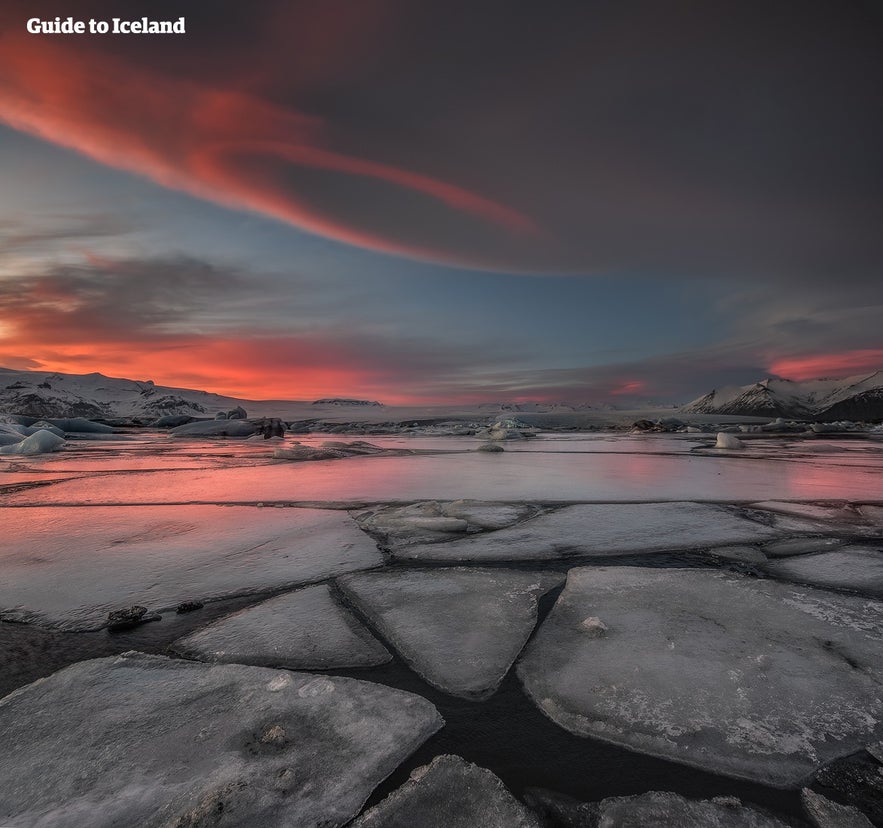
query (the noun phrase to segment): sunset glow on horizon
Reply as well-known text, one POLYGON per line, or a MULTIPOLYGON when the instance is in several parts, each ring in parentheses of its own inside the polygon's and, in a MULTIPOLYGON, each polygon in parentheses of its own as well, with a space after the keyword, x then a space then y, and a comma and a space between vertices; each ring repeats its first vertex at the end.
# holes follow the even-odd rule
MULTIPOLYGON (((353 397, 398 404, 506 402, 686 402, 715 387, 752 383, 771 375, 795 380, 856 375, 883 368, 880 211, 883 59, 865 12, 794 6, 800 28, 757 8, 642 10, 649 26, 637 29, 633 12, 589 4, 549 9, 435 8, 373 0, 333 12, 320 3, 284 2, 188 10, 186 34, 158 36, 28 34, 29 4, 12 0, 0 14, 0 367, 139 378, 251 399, 353 397)), ((101 0, 86 0, 80 15, 99 14, 101 0)), ((69 14, 55 0, 40 15, 69 14)))

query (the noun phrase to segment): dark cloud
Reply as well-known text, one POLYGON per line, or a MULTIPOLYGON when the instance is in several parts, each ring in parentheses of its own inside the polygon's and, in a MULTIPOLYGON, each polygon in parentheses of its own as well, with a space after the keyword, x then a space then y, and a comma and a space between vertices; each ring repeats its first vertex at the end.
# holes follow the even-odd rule
MULTIPOLYGON (((368 0, 363 3, 272 2, 253 5, 218 3, 186 8, 189 34, 178 38, 87 38, 81 41, 15 36, 27 12, 25 4, 11 3, 4 13, 6 88, 0 96, 0 118, 13 125, 180 189, 275 216, 307 229, 355 244, 439 260, 521 270, 587 272, 628 268, 712 278, 867 281, 875 277, 883 254, 883 155, 881 20, 871 4, 806 2, 673 2, 516 4, 492 1, 430 4, 368 0)), ((89 14, 178 15, 181 4, 90 4, 89 14)))

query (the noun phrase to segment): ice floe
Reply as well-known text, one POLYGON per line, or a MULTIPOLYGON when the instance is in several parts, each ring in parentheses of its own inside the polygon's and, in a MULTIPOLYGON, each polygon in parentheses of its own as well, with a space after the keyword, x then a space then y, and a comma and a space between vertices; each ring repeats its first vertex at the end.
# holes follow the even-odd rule
POLYGON ((837 550, 771 562, 766 565, 765 570, 776 577, 823 587, 831 587, 853 590, 877 597, 883 597, 883 550, 869 547, 849 546, 837 550))
POLYGON ((392 658, 389 653, 352 614, 335 601, 327 585, 322 584, 301 589, 272 598, 217 621, 177 641, 173 646, 175 652, 200 660, 305 669, 323 669, 378 665, 392 658))
POLYGON ((429 765, 416 769, 406 783, 377 805, 368 810, 352 823, 353 828, 476 828, 541 828, 537 817, 513 797, 498 777, 490 771, 467 762, 458 756, 444 755, 436 757, 429 765))
POLYGON ((883 669, 879 656, 883 639, 883 602, 706 570, 649 569, 634 567, 586 567, 571 570, 563 593, 520 659, 517 671, 531 699, 556 723, 577 734, 604 739, 642 752, 718 772, 783 787, 799 784, 825 763, 880 738, 883 728, 883 669), (603 635, 588 635, 583 623, 587 617, 596 617, 608 627, 603 635))
POLYGON ((590 504, 569 506, 492 533, 473 535, 449 542, 416 544, 393 550, 395 555, 404 559, 450 561, 536 560, 563 558, 573 556, 602 556, 676 550, 757 542, 777 537, 778 533, 769 527, 743 517, 733 511, 713 504, 682 503, 619 504, 590 504))
POLYGON ((340 826, 356 815, 376 785, 444 723, 432 704, 417 695, 362 681, 236 665, 209 665, 135 653, 81 662, 17 690, 0 701, 0 824, 13 828, 67 828, 75 824, 101 828, 123 825, 156 826, 260 825, 266 828, 300 825, 340 826))
POLYGON ((443 691, 467 698, 486 698, 496 690, 533 630, 536 622, 537 597, 564 581, 561 574, 516 571, 460 568, 439 568, 428 570, 393 570, 361 573, 338 578, 341 588, 383 636, 422 677, 443 691))
POLYGON ((0 547, 0 619, 26 621, 71 630, 94 629, 103 626, 110 611, 140 604, 155 612, 175 607, 184 600, 202 600, 274 590, 322 580, 334 575, 380 565, 383 559, 372 540, 343 512, 317 509, 258 509, 238 506, 150 506, 129 508, 97 507, 38 507, 6 509, 0 547))

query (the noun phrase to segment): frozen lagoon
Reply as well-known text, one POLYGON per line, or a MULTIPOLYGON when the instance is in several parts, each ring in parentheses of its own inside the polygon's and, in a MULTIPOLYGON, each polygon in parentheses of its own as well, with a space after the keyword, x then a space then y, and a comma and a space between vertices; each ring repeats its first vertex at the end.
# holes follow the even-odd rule
MULTIPOLYGON (((868 624, 875 621, 874 556, 883 556, 883 443, 873 440, 759 440, 737 454, 712 450, 713 436, 542 435, 533 440, 507 441, 497 455, 476 452, 481 441, 467 438, 376 437, 371 443, 416 454, 299 463, 272 458, 278 441, 192 440, 134 432, 120 440, 71 441, 61 453, 0 459, 0 498, 6 530, 0 543, 0 613, 28 624, 0 624, 5 692, 70 663, 127 649, 161 653, 184 636, 197 635, 214 620, 254 606, 255 635, 248 641, 248 614, 237 615, 237 640, 251 650, 252 663, 286 666, 273 635, 283 635, 287 663, 407 690, 434 703, 447 723, 376 789, 368 810, 440 754, 455 754, 495 772, 517 797, 528 787, 551 788, 587 801, 667 789, 696 800, 727 794, 805 821, 795 785, 812 782, 813 770, 832 757, 858 753, 863 745, 880 740, 879 677, 863 668, 868 644, 851 641, 841 626, 814 619, 852 660, 836 659, 831 683, 796 673, 777 674, 777 717, 803 719, 801 693, 835 691, 849 701, 850 716, 836 727, 841 746, 814 759, 804 750, 786 792, 735 778, 763 776, 742 771, 730 777, 727 760, 690 763, 714 774, 673 762, 678 751, 642 750, 641 739, 605 741, 603 731, 573 736, 526 696, 513 670, 486 702, 452 697, 443 680, 432 686, 411 670, 416 656, 347 592, 344 573, 373 570, 391 592, 433 563, 528 573, 544 571, 553 582, 597 565, 631 576, 636 564, 670 574, 674 565, 751 583, 817 584, 811 592, 866 603, 868 624), (377 637, 394 656, 387 666, 327 669, 328 661, 310 664, 302 644, 265 598, 284 608, 292 589, 323 583, 331 614, 346 613, 356 628, 377 637), (125 633, 49 631, 99 626, 109 610, 136 604, 164 614, 162 620, 125 633), (762 561, 794 539, 807 550, 779 569, 762 561), (206 603, 205 609, 178 616, 175 603, 192 599, 206 603), (752 552, 743 563, 726 560, 736 545, 752 552), (836 570, 836 583, 815 574, 836 570)), ((476 646, 467 623, 445 624, 437 611, 422 612, 416 592, 410 638, 432 663, 435 640, 441 657, 432 669, 462 676, 476 646)), ((560 588, 538 603, 539 624, 528 645, 525 671, 551 660, 588 665, 585 681, 600 680, 568 638, 554 635, 560 588), (550 639, 555 647, 539 662, 536 649, 550 639)), ((749 683, 739 738, 749 738, 748 754, 771 738, 761 695, 749 683)), ((609 646, 603 620, 588 588, 581 646, 609 646)), ((775 632, 779 658, 791 664, 800 640, 786 629, 775 632)), ((727 652, 727 633, 700 619, 695 634, 727 652)), ((820 716, 820 732, 803 731, 805 744, 834 737, 830 716, 820 716)), ((59 716, 101 716, 101 699, 86 712, 72 703, 59 716)), ((247 760, 231 777, 234 788, 254 771, 247 760)), ((494 648, 493 625, 484 625, 479 647, 494 648)), ((460 595, 452 592, 450 614, 461 619, 460 595)), ((669 695, 691 674, 675 671, 669 695)), ((318 447, 327 437, 297 437, 302 444, 318 447)), ((842 789, 816 788, 844 802, 842 789)), ((861 802, 866 813, 879 814, 870 798, 861 802)), ((666 727, 690 728, 690 704, 686 720, 666 727)), ((473 589, 461 599, 479 607, 473 589)), ((762 634, 753 646, 768 647, 762 634)))

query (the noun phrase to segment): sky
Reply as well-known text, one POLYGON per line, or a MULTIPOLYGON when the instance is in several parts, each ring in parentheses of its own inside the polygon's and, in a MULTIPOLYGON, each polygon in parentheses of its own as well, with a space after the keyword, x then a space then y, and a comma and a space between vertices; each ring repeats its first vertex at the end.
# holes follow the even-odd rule
POLYGON ((717 387, 777 376, 794 380, 883 370, 883 6, 874 0, 662 0, 584 0, 546 4, 485 0, 415 3, 410 0, 275 0, 206 3, 6 0, 0 8, 0 365, 8 368, 106 374, 251 398, 307 399, 342 396, 427 404, 524 401, 683 403, 717 387), (184 14, 186 34, 31 34, 27 19, 176 20, 184 14))

